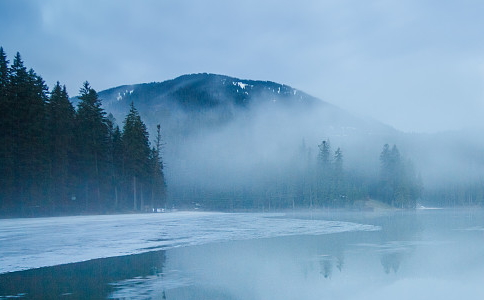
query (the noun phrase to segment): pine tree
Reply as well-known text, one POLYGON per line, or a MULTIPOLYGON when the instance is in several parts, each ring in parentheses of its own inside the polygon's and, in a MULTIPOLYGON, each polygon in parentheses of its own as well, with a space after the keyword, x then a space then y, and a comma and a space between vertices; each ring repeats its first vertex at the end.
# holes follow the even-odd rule
POLYGON ((109 141, 108 122, 105 116, 105 113, 101 106, 101 102, 96 91, 90 87, 89 83, 86 81, 83 85, 80 90, 79 102, 76 116, 77 146, 77 150, 78 174, 80 178, 79 184, 84 187, 84 191, 83 195, 86 209, 94 208, 90 203, 91 198, 95 199, 95 203, 99 209, 106 203, 101 203, 101 189, 106 187, 106 178, 110 178, 109 173, 109 141))
POLYGON ((29 106, 27 119, 23 120, 30 125, 27 133, 29 140, 27 143, 27 149, 29 160, 29 173, 32 178, 33 185, 30 197, 32 197, 31 202, 35 205, 41 206, 44 212, 48 205, 46 196, 48 191, 49 157, 48 149, 47 145, 48 137, 46 117, 47 116, 46 107, 48 100, 48 88, 41 76, 36 74, 32 68, 28 72, 31 86, 28 108, 29 106))
POLYGON ((58 81, 52 91, 47 107, 47 113, 48 119, 47 123, 49 144, 48 142, 50 157, 50 184, 49 197, 51 202, 54 207, 59 205, 66 207, 73 194, 73 172, 72 167, 74 158, 73 154, 75 151, 74 145, 75 139, 74 135, 75 125, 75 111, 69 99, 65 86, 61 86, 58 81))
POLYGON ((4 211, 11 209, 12 204, 13 182, 13 170, 12 127, 13 127, 12 112, 13 107, 9 97, 8 96, 8 89, 10 85, 10 73, 9 62, 5 53, 2 47, 0 47, 0 209, 4 211))
POLYGON ((318 162, 317 185, 317 196, 319 205, 329 205, 331 201, 331 185, 332 165, 331 148, 329 140, 328 141, 324 141, 319 145, 318 162))
POLYGON ((379 199, 386 203, 391 204, 393 197, 394 191, 393 182, 393 178, 394 174, 390 147, 388 144, 385 144, 382 151, 380 155, 380 181, 378 189, 379 199))
POLYGON ((0 209, 3 211, 8 210, 13 205, 12 201, 13 183, 13 162, 12 135, 13 121, 11 117, 13 106, 8 96, 8 89, 10 85, 10 75, 9 62, 5 53, 2 47, 0 47, 0 209))
POLYGON ((151 208, 161 207, 164 203, 166 195, 166 184, 163 171, 164 168, 161 154, 162 146, 161 127, 159 123, 157 126, 157 133, 155 141, 155 145, 151 150, 150 159, 150 163, 152 172, 150 177, 151 179, 151 208))
POLYGON ((416 204, 416 199, 421 195, 421 184, 416 175, 413 167, 410 161, 405 163, 396 145, 395 145, 390 149, 389 145, 385 144, 380 155, 381 168, 380 173, 379 193, 378 193, 381 200, 393 206, 405 208, 414 208, 416 204))
POLYGON ((344 206, 346 201, 345 181, 343 167, 343 155, 342 151, 339 147, 334 153, 332 173, 333 193, 333 198, 338 202, 332 205, 344 206))
POLYGON ((27 71, 18 52, 10 68, 10 73, 7 91, 7 98, 8 128, 6 146, 13 172, 9 175, 13 181, 13 189, 12 198, 17 198, 17 207, 24 212, 26 208, 37 208, 43 205, 42 201, 45 197, 45 190, 48 167, 46 150, 45 109, 47 98, 47 88, 43 80, 33 70, 27 71))
POLYGON ((7 94, 8 102, 7 106, 8 112, 8 123, 7 142, 6 146, 9 157, 9 163, 12 169, 10 174, 12 185, 11 197, 15 204, 16 209, 22 210, 27 202, 28 196, 24 187, 28 182, 26 171, 26 162, 27 158, 25 154, 25 145, 28 138, 26 134, 27 130, 25 121, 27 113, 27 103, 29 86, 28 83, 28 74, 18 51, 10 68, 10 73, 9 84, 7 94))
POLYGON ((150 174, 150 166, 149 159, 151 150, 149 144, 149 139, 146 126, 142 121, 140 116, 133 103, 131 103, 130 110, 124 122, 122 139, 124 146, 124 171, 127 180, 132 179, 133 205, 133 210, 143 209, 144 203, 143 185, 144 187, 150 174), (140 206, 138 206, 138 202, 140 202, 140 206))
POLYGON ((1 107, 0 113, 3 121, 3 117, 6 117, 5 111, 4 111, 7 99, 7 91, 9 84, 10 72, 7 57, 2 47, 0 47, 0 109, 1 107))
POLYGON ((120 205, 120 200, 121 196, 120 191, 120 187, 123 181, 123 154, 124 148, 122 138, 122 134, 119 126, 115 125, 115 121, 113 117, 112 120, 110 129, 111 143, 110 153, 111 169, 112 187, 114 203, 114 209, 118 210, 120 205))
POLYGON ((329 168, 331 161, 331 148, 329 140, 325 141, 322 141, 322 142, 318 147, 320 150, 318 157, 320 163, 322 167, 329 168))

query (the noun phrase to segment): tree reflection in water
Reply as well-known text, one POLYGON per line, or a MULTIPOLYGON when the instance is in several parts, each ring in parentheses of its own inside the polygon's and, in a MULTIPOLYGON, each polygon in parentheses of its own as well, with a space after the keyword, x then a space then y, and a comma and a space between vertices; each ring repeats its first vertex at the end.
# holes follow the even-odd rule
POLYGON ((20 296, 24 299, 57 299, 63 297, 69 297, 66 299, 106 299, 115 289, 112 283, 131 278, 158 275, 162 273, 165 262, 165 251, 157 251, 142 254, 96 259, 83 262, 41 268, 3 274, 0 275, 0 298, 10 296, 20 296))

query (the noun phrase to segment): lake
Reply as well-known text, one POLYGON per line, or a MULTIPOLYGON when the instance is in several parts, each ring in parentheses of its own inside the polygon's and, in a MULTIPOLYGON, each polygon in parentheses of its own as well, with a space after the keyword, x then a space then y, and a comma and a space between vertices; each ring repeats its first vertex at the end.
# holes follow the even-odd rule
POLYGON ((226 213, 179 213, 0 220, 0 299, 20 298, 27 299, 315 299, 484 299, 484 211, 480 209, 361 212, 331 211, 289 212, 284 214, 226 213))

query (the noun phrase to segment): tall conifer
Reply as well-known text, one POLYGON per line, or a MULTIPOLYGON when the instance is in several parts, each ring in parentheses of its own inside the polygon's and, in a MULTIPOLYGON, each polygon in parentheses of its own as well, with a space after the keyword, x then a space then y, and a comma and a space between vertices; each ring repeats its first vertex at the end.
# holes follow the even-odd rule
POLYGON ((76 123, 78 154, 78 169, 80 177, 80 183, 83 187, 83 195, 86 209, 93 208, 98 208, 102 205, 101 200, 101 192, 105 178, 109 178, 109 161, 108 157, 109 139, 109 135, 107 121, 105 117, 105 113, 101 106, 101 102, 96 91, 86 81, 83 85, 80 90, 79 102, 76 117, 76 123), (95 205, 89 203, 94 199, 95 205))
POLYGON ((318 159, 317 186, 317 193, 318 201, 320 205, 328 205, 330 202, 331 194, 330 196, 331 188, 332 159, 331 154, 331 148, 329 140, 327 140, 318 145, 319 149, 318 159))
POLYGON ((45 145, 46 140, 45 129, 45 106, 47 99, 47 88, 43 80, 33 70, 27 71, 19 53, 17 53, 10 68, 10 73, 7 91, 8 106, 8 128, 6 145, 13 168, 11 176, 13 180, 13 189, 12 198, 17 198, 18 207, 24 212, 27 207, 33 209, 42 205, 42 199, 46 198, 44 188, 46 183, 47 159, 45 145))
POLYGON ((127 180, 132 179, 133 205, 133 209, 137 210, 143 206, 143 184, 145 184, 150 174, 149 161, 150 152, 149 139, 146 127, 133 103, 131 103, 129 112, 124 121, 123 132, 122 138, 124 147, 124 167, 127 180), (141 206, 138 206, 138 202, 140 202, 141 206))
POLYGON ((8 92, 10 76, 9 62, 5 53, 2 47, 0 47, 0 209, 5 210, 9 209, 12 204, 11 199, 11 195, 13 187, 13 154, 11 146, 12 146, 12 128, 13 124, 11 116, 12 109, 13 109, 11 101, 9 101, 8 92))
POLYGON ((48 120, 47 124, 49 141, 48 145, 50 161, 50 184, 49 197, 53 205, 61 205, 66 206, 72 196, 73 190, 73 170, 72 170, 74 147, 75 111, 69 99, 65 86, 61 86, 58 81, 52 90, 49 102, 47 106, 47 114, 48 120))
POLYGON ((120 191, 120 185, 122 184, 123 176, 123 147, 122 134, 120 129, 117 125, 112 129, 111 142, 111 158, 112 156, 111 175, 113 188, 114 208, 117 209, 119 208, 120 200, 121 196, 120 191))
POLYGON ((159 123, 157 126, 157 134, 155 140, 155 146, 151 149, 150 162, 152 172, 150 177, 151 179, 151 207, 153 208, 163 206, 166 194, 166 184, 163 169, 164 169, 162 155, 162 146, 161 127, 159 123))

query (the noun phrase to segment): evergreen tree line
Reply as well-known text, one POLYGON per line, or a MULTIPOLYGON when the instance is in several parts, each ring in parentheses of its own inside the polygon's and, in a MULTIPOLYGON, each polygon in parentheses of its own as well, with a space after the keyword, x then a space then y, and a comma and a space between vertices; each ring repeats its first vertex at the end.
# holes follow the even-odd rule
MULTIPOLYGON (((415 208, 417 199, 421 197, 422 185, 420 178, 416 175, 411 163, 400 155, 398 148, 394 146, 390 149, 389 145, 384 145, 380 157, 380 168, 377 177, 371 176, 350 170, 345 167, 343 150, 339 147, 333 151, 329 140, 324 140, 318 146, 317 154, 313 155, 310 148, 303 142, 294 158, 293 163, 273 172, 264 179, 260 179, 245 185, 231 186, 224 190, 209 189, 202 186, 184 186, 180 188, 170 188, 171 200, 175 206, 186 206, 190 208, 201 208, 228 210, 244 210, 249 209, 267 210, 295 208, 349 208, 357 206, 364 200, 375 199, 394 207, 403 208, 415 208)), ((261 164, 260 169, 268 169, 261 164)))
POLYGON ((30 215, 90 212, 103 212, 125 210, 141 210, 164 206, 166 187, 163 172, 163 162, 161 156, 162 145, 160 127, 158 125, 154 145, 150 145, 147 129, 133 103, 121 130, 111 115, 107 117, 97 93, 86 81, 81 88, 77 110, 71 103, 65 87, 58 82, 50 92, 42 78, 31 69, 27 70, 18 52, 10 65, 3 48, 0 49, 0 214, 30 215))
POLYGON ((391 149, 389 145, 385 144, 380 155, 380 166, 379 175, 376 179, 359 175, 355 172, 350 172, 344 168, 344 158, 342 149, 338 147, 333 153, 329 140, 324 140, 318 147, 317 163, 307 170, 309 174, 309 192, 306 193, 310 206, 323 207, 345 207, 352 206, 357 200, 375 199, 394 207, 405 208, 415 208, 417 199, 421 197, 422 189, 421 179, 415 173, 412 162, 404 160, 395 144, 391 149))

